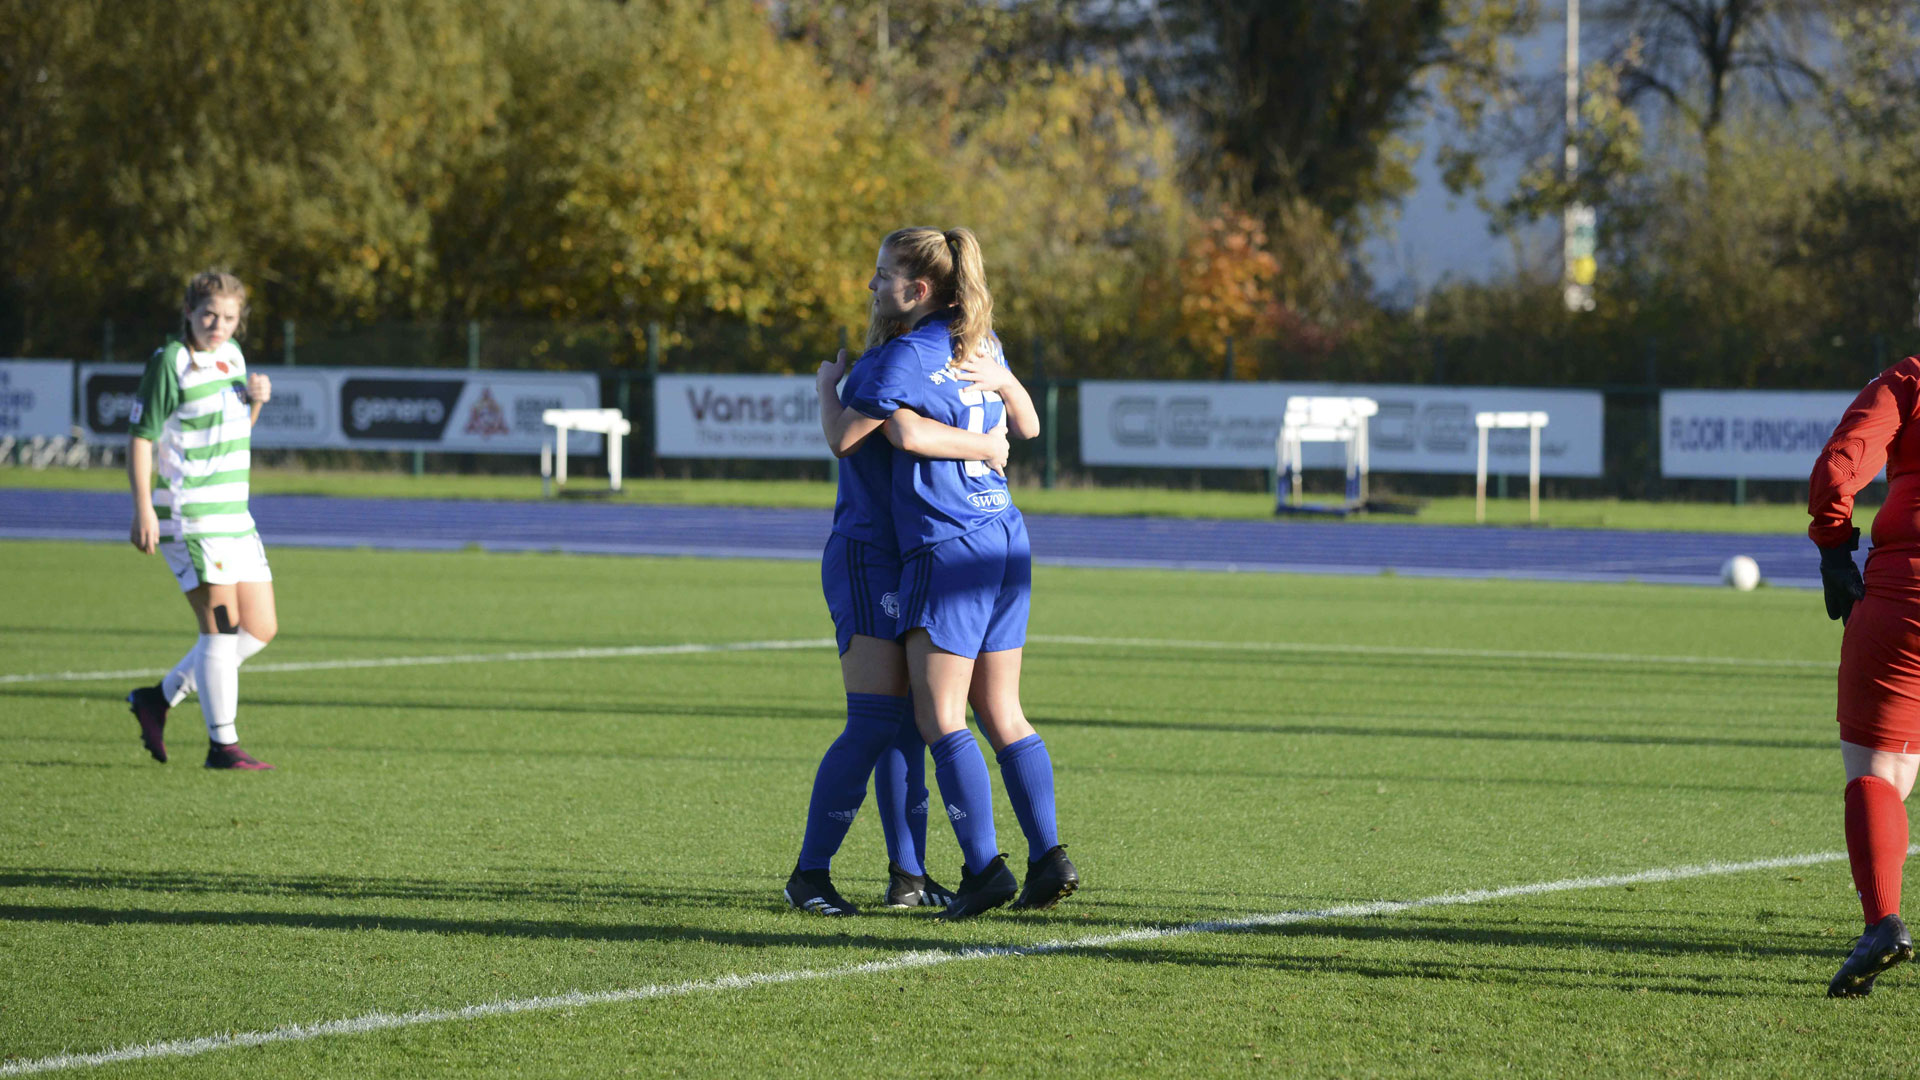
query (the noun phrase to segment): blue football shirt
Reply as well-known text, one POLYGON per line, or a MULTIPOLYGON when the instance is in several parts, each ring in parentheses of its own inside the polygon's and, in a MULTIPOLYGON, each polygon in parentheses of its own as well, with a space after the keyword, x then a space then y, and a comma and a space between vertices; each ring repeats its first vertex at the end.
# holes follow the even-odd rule
MULTIPOLYGON (((894 448, 883 433, 874 432, 853 453, 837 460, 838 478, 832 533, 870 544, 897 556, 899 549, 892 516, 891 493, 894 448)), ((879 349, 865 352, 850 368, 840 390, 842 403, 849 403, 869 385, 874 377, 879 349)))
MULTIPOLYGON (((868 418, 885 420, 901 407, 956 428, 983 433, 1001 424, 1006 410, 997 393, 975 389, 949 366, 953 356, 949 313, 939 313, 922 320, 913 330, 878 349, 869 379, 845 401, 868 418)), ((1001 518, 1018 517, 1004 478, 980 461, 933 460, 895 452, 892 463, 892 501, 895 532, 902 555, 969 533, 1001 518)), ((990 342, 995 361, 1007 365, 997 337, 990 342)))

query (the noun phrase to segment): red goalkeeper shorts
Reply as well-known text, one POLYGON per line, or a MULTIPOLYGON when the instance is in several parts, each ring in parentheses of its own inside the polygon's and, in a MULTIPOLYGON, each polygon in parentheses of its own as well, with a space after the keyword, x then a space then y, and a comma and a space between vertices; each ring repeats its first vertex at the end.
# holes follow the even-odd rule
POLYGON ((1838 683, 1837 721, 1844 741, 1880 750, 1920 754, 1920 596, 1891 597, 1872 592, 1853 606, 1843 636, 1838 683))

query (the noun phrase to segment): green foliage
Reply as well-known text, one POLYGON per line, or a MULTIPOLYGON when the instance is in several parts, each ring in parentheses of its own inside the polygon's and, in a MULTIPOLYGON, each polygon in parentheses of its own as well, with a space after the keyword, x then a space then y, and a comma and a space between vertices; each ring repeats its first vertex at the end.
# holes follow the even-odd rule
POLYGON ((24 31, 1 48, 10 110, 6 140, 7 295, 34 319, 21 333, 25 349, 81 352, 98 318, 167 310, 180 280, 204 264, 229 265, 256 287, 256 324, 290 314, 309 320, 548 318, 609 326, 623 343, 615 359, 639 356, 647 321, 665 320, 675 345, 697 324, 726 323, 777 336, 755 344, 763 363, 806 368, 812 361, 773 328, 862 324, 873 245, 888 229, 919 220, 971 225, 981 233, 1009 322, 1075 341, 1095 341, 1126 324, 1179 246, 1185 217, 1171 132, 1149 97, 1127 86, 1111 65, 1081 60, 1013 69, 993 48, 1028 25, 987 6, 952 8, 941 23, 908 20, 899 51, 878 68, 849 69, 847 55, 799 34, 786 41, 752 2, 555 0, 530 19, 523 3, 386 0, 280 5, 244 0, 155 3, 123 15, 100 0, 79 0, 43 17, 28 0, 0 0, 0 13, 24 31), (954 66, 945 51, 916 52, 929 39, 973 49, 981 61, 954 66))
POLYGON ((534 19, 517 0, 154 0, 0 0, 0 343, 23 354, 93 356, 106 319, 140 350, 172 320, 182 280, 207 265, 228 265, 255 287, 254 343, 297 317, 303 346, 331 337, 349 352, 356 324, 415 322, 434 356, 458 354, 466 321, 564 325, 517 348, 516 363, 636 365, 655 321, 674 357, 732 370, 802 370, 863 322, 876 239, 901 224, 968 225, 982 237, 1004 337, 1057 377, 1218 373, 1231 332, 1239 376, 1589 382, 1644 379, 1651 348, 1662 379, 1704 383, 1853 385, 1867 362, 1913 348, 1920 241, 1920 11, 1869 1, 1743 5, 1718 38, 1688 37, 1715 4, 1596 0, 1589 25, 1638 28, 1585 70, 1577 174, 1561 176, 1558 137, 1513 191, 1481 192, 1506 226, 1552 217, 1575 198, 1600 210, 1600 310, 1572 320, 1556 307, 1557 266, 1528 265, 1508 282, 1446 285, 1402 313, 1371 302, 1355 251, 1412 183, 1413 127, 1437 109, 1459 129, 1438 155, 1450 186, 1474 192, 1524 116, 1560 127, 1551 104, 1516 78, 1515 41, 1539 25, 1540 0, 1369 0, 1365 2, 864 0, 549 1, 534 19), (1220 227, 1253 239, 1234 250, 1220 227))

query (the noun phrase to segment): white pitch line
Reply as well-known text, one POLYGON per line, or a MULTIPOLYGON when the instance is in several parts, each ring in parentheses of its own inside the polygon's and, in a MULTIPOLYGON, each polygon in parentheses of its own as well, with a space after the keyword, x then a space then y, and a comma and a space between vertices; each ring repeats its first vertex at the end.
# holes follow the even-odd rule
MULTIPOLYGON (((919 969, 952 962, 1085 951, 1196 934, 1228 933, 1269 927, 1393 915, 1421 909, 1465 905, 1561 892, 1666 882, 1755 871, 1820 865, 1846 860, 1845 852, 1827 852, 1736 862, 1717 862, 1444 894, 1408 901, 1381 901, 1164 927, 1146 927, 1115 933, 1021 945, 989 946, 910 952, 889 959, 832 967, 721 976, 717 978, 596 992, 574 992, 396 1014, 376 1012, 350 1018, 259 1031, 156 1042, 86 1054, 66 1054, 0 1064, 0 1078, 151 1059, 190 1057, 223 1049, 312 1040, 331 1036, 362 1034, 421 1025, 608 1004, 919 969)), ((1908 854, 1920 853, 1918 844, 1908 854)))
MULTIPOLYGON (((1135 648, 1151 648, 1329 655, 1349 655, 1578 662, 1633 665, 1706 666, 1834 671, 1838 661, 1507 650, 1324 643, 1266 642, 1099 637, 1062 635, 1029 635, 1029 643, 1135 648)), ((273 663, 247 663, 247 674, 384 668, 478 663, 498 663, 811 649, 832 646, 832 639, 817 639, 611 647, 273 663)), ((152 678, 166 673, 166 668, 104 671, 0 674, 0 685, 152 678)))
MULTIPOLYGON (((325 661, 246 664, 245 671, 249 674, 489 663, 519 662, 814 649, 834 646, 834 639, 813 639, 607 647, 584 647, 571 649, 331 660, 325 661)), ((166 669, 141 669, 135 670, 0 675, 0 685, 22 683, 118 680, 165 675, 166 669)))
POLYGON ((1640 665, 1709 666, 1837 670, 1838 660, 1815 660, 1539 651, 1322 643, 1254 642, 1047 635, 1028 635, 1031 643, 1099 646, 1313 654, 1553 661, 1640 665))

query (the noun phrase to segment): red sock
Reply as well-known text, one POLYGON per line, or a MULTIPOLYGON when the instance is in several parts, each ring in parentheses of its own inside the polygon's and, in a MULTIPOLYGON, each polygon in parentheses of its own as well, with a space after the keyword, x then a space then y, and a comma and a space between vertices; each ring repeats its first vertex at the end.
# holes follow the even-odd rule
POLYGON ((1897 914, 1900 902, 1903 870, 1909 842, 1909 824, 1907 812, 1895 786, 1876 776, 1863 776, 1848 783, 1845 790, 1845 831, 1852 874, 1862 905, 1864 917, 1869 928, 1888 915, 1897 914))

